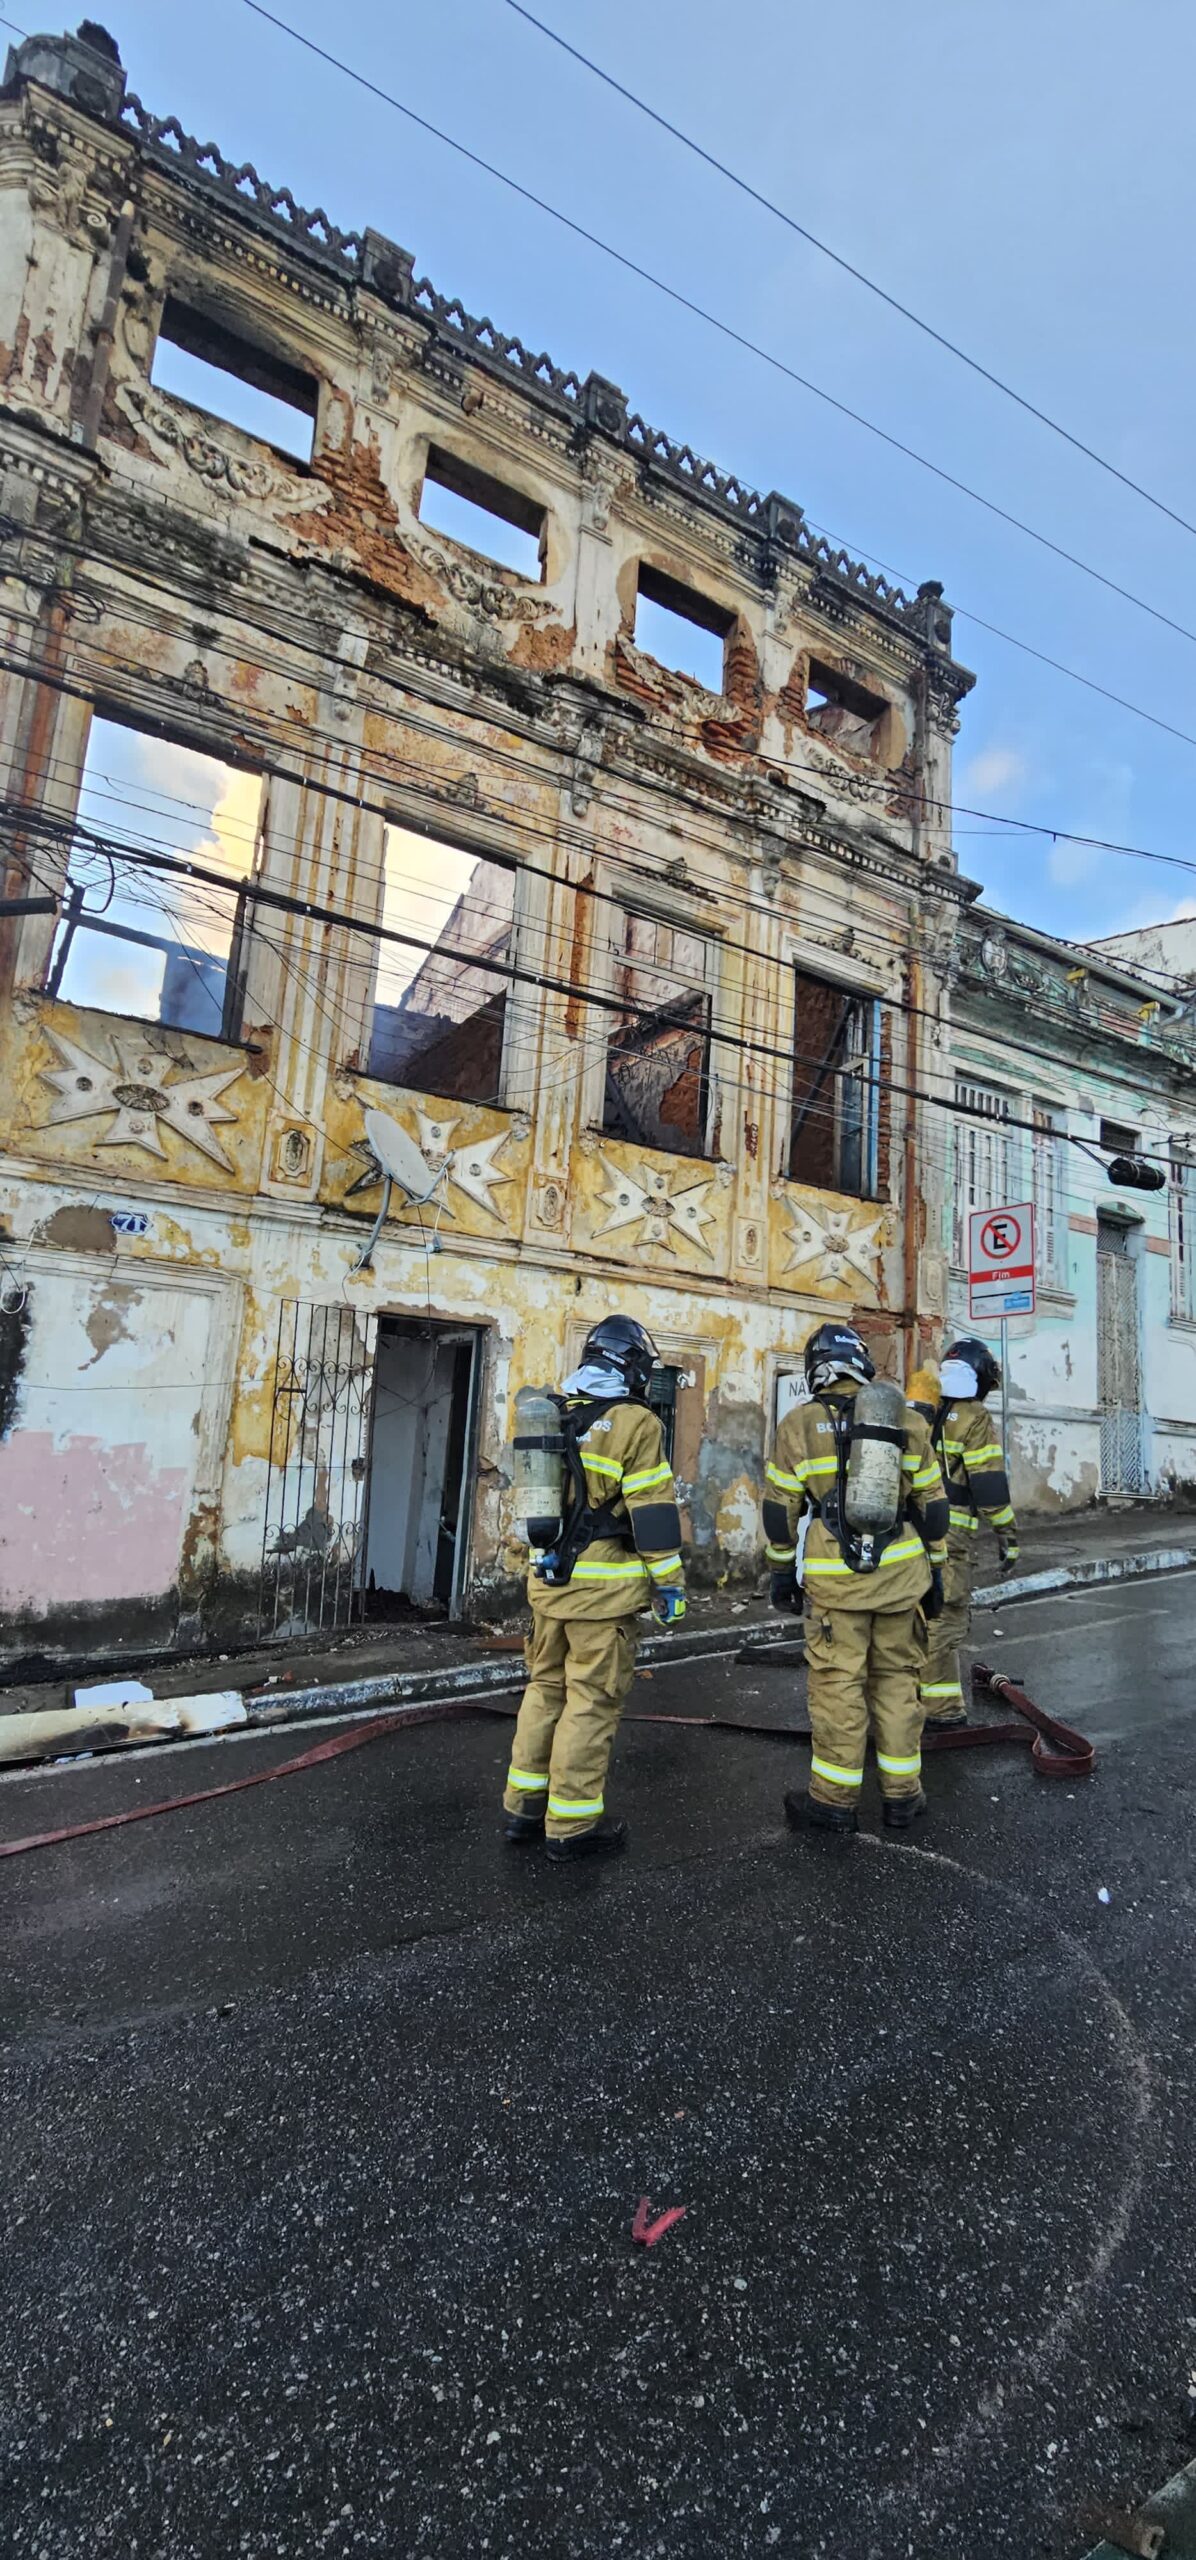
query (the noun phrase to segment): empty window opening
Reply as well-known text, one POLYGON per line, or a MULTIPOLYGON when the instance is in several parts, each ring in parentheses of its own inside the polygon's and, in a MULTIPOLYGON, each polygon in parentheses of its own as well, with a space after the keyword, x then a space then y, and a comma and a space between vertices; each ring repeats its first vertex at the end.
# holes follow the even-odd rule
POLYGON ((1139 1131, 1125 1124, 1102 1118, 1099 1125, 1099 1144, 1101 1149, 1116 1155, 1132 1156, 1136 1155, 1139 1143, 1139 1131))
POLYGON ((419 522, 527 579, 542 582, 545 573, 547 516, 543 506, 451 453, 433 446, 428 453, 419 509, 419 522))
POLYGON ((734 625, 734 615, 679 582, 641 562, 639 570, 634 635, 636 646, 665 667, 693 678, 709 692, 721 696, 724 690, 726 641, 734 625))
POLYGON ((379 1321, 369 1461, 364 1606, 367 1619, 458 1615, 466 1570, 470 1517, 471 1452, 481 1338, 477 1330, 383 1318, 379 1321))
POLYGON ((787 1170, 791 1180, 857 1197, 872 1197, 876 1189, 879 1082, 879 1007, 874 999, 860 996, 796 968, 795 979, 793 1083, 787 1170))
POLYGON ((152 385, 302 461, 310 461, 317 404, 317 383, 300 369, 171 296, 167 298, 151 368, 152 385))
POLYGON ((1024 1196, 1020 1131, 1006 1125, 1015 1109, 1015 1099, 1002 1090, 970 1079, 956 1078, 954 1099, 960 1110, 954 1126, 954 1212, 952 1253, 955 1264, 966 1271, 969 1257, 970 1214, 1011 1203, 1024 1196))
POLYGON ((412 939, 380 945, 368 1054, 368 1073, 377 1079, 436 1096, 490 1105, 500 1101, 508 984, 504 971, 513 953, 515 867, 391 825, 386 829, 383 922, 389 931, 412 939))
POLYGON ((807 726, 815 732, 856 755, 872 756, 880 742, 880 725, 888 708, 884 700, 821 662, 811 661, 808 670, 806 705, 807 726))
POLYGON ((603 1133, 668 1153, 700 1157, 707 1152, 710 1109, 711 947, 701 938, 647 916, 627 912, 622 919, 622 933, 614 953, 614 992, 621 1010, 609 1019, 603 1119, 603 1133))
POLYGON ((213 1037, 238 1037, 245 900, 239 891, 254 862, 260 822, 261 777, 230 767, 223 760, 97 715, 91 724, 60 919, 47 980, 47 993, 70 1002, 213 1037), (171 862, 193 859, 228 878, 228 889, 192 882, 134 859, 138 851, 159 853, 171 862))

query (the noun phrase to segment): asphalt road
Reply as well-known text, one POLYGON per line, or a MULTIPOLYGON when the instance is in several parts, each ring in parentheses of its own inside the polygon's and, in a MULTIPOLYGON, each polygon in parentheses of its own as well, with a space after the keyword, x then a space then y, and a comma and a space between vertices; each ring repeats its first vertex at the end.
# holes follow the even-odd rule
MULTIPOLYGON (((271 2554, 567 2560, 817 2560, 1079 2560, 1111 2505, 1135 2501, 1184 2462, 1196 2326, 1190 2231, 1196 2182, 1194 1576, 1015 1606, 977 1624, 978 1647, 1102 1745, 1094 1778, 1045 1784, 1010 1750, 933 1763, 933 1814, 910 1845, 869 1830, 848 1844, 789 1836, 779 1803, 806 1763, 792 1743, 635 1723, 621 1737, 611 1798, 634 1824, 628 1859, 575 1873, 499 1844, 495 1814, 510 1729, 496 1717, 417 1727, 318 1770, 197 1809, 1 1864, 6 2341, 0 2384, 0 2548, 31 2560, 264 2560, 271 2554), (651 2252, 629 2238, 640 2196, 687 2211, 651 2252)), ((11 1837, 248 1773, 300 1747, 279 1735, 67 1769, 0 1785, 0 1834, 11 1837)), ((692 1663, 636 1684, 642 1713, 718 1710, 782 1723, 801 1709, 799 1673, 692 1663)))

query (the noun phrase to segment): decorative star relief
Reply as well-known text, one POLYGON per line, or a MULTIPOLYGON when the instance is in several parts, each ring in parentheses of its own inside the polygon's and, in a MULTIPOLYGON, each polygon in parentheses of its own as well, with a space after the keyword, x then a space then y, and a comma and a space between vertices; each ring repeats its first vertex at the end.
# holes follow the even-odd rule
POLYGON ((845 1283, 853 1274, 875 1293, 876 1261, 886 1222, 884 1212, 853 1222, 852 1211, 790 1204, 788 1211, 790 1222, 788 1272, 818 1261, 818 1279, 845 1283))
POLYGON ((709 1178, 674 1193, 667 1173, 658 1169, 651 1170, 642 1182, 614 1165, 600 1149, 599 1158, 607 1186, 598 1204, 609 1213, 594 1231, 594 1239, 635 1225, 641 1229, 638 1244, 659 1244, 672 1251, 678 1234, 711 1259, 713 1252, 704 1232, 715 1212, 707 1203, 712 1184, 709 1178))
POLYGON ((111 1111, 113 1124, 96 1142, 99 1146, 133 1145, 164 1160, 166 1153, 159 1122, 227 1171, 236 1169, 216 1131, 219 1125, 235 1123, 238 1115, 219 1098, 243 1071, 239 1064, 207 1074, 182 1075, 168 1082, 176 1061, 133 1032, 111 1034, 116 1064, 99 1057, 59 1032, 43 1025, 46 1038, 63 1062, 59 1068, 39 1072, 58 1097, 47 1115, 46 1126, 63 1126, 111 1111))

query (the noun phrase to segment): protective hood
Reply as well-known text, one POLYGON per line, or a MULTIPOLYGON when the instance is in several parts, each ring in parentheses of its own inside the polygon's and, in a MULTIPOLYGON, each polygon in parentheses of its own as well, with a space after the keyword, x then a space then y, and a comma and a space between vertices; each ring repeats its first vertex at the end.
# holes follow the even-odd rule
POLYGON ((626 1399, 629 1393, 627 1382, 619 1371, 602 1363, 591 1362, 582 1366, 563 1382, 562 1392, 566 1395, 577 1395, 607 1400, 626 1399))
POLYGON ((945 1359, 942 1365, 941 1374, 941 1390, 943 1398, 949 1401, 973 1399, 977 1396, 978 1388, 976 1373, 970 1365, 960 1359, 945 1359))

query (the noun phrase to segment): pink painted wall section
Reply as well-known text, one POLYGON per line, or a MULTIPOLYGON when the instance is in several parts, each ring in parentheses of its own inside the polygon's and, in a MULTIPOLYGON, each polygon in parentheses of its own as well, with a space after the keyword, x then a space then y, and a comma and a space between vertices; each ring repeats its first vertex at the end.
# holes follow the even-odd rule
POLYGON ((52 1433, 21 1432, 0 1448, 0 1607, 18 1613, 38 1613, 70 1603, 157 1596, 170 1590, 176 1577, 190 1494, 189 1470, 157 1467, 144 1445, 104 1446, 98 1439, 81 1437, 57 1441, 52 1433))

